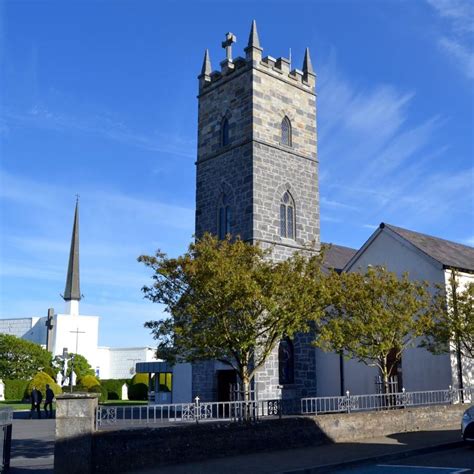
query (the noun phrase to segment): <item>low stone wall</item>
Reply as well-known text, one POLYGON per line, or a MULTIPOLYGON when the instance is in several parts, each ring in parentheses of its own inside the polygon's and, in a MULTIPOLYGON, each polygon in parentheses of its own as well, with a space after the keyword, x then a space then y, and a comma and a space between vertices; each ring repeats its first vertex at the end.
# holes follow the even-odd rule
POLYGON ((319 428, 332 442, 349 442, 361 439, 390 435, 396 433, 431 430, 442 429, 460 425, 462 414, 467 409, 467 405, 448 405, 444 406, 435 406, 373 412, 327 415, 313 417, 314 422, 319 428))
POLYGON ((267 420, 248 425, 235 423, 204 423, 173 427, 140 429, 100 432, 94 433, 92 440, 92 465, 94 473, 113 472, 122 472, 166 465, 255 452, 310 446, 326 443, 328 439, 310 417, 267 420))
POLYGON ((438 406, 378 412, 326 415, 310 417, 296 417, 261 421, 255 424, 248 425, 228 423, 205 423, 165 428, 124 430, 93 433, 92 440, 92 472, 122 472, 177 463, 181 463, 239 454, 309 446, 332 442, 349 442, 364 438, 382 436, 403 432, 443 429, 459 425, 465 405, 438 406))

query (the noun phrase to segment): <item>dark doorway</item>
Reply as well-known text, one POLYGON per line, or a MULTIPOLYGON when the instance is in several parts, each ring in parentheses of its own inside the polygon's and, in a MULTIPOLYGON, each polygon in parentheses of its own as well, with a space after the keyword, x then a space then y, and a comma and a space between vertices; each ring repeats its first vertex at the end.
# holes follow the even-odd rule
POLYGON ((220 402, 229 401, 231 400, 230 395, 230 388, 231 384, 235 384, 237 381, 237 374, 235 370, 232 369, 228 370, 217 370, 217 400, 220 402))

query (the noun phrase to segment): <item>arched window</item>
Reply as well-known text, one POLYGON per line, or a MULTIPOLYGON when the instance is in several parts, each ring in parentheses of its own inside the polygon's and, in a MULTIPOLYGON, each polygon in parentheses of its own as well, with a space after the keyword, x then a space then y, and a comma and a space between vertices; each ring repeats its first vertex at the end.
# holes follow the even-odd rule
POLYGON ((280 385, 289 384, 294 384, 294 355, 293 344, 289 338, 285 338, 280 341, 278 351, 279 382, 280 385))
POLYGON ((283 237, 293 239, 295 238, 295 208, 293 199, 288 191, 286 191, 283 196, 280 205, 280 236, 283 237))
POLYGON ((227 118, 224 118, 221 125, 221 146, 225 146, 229 144, 229 123, 227 118))
POLYGON ((228 196, 224 192, 221 197, 220 203, 218 211, 218 239, 224 239, 231 231, 231 209, 228 196))
POLYGON ((281 124, 281 144, 287 146, 292 146, 292 138, 291 123, 289 119, 285 116, 282 121, 281 124))

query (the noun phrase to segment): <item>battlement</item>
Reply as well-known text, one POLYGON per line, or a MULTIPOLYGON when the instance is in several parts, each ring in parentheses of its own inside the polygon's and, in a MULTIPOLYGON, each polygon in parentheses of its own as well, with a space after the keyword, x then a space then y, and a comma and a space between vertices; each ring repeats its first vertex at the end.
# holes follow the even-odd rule
POLYGON ((253 68, 267 73, 277 78, 314 92, 316 80, 316 76, 313 69, 308 48, 306 48, 302 70, 296 69, 291 69, 291 60, 283 57, 275 58, 271 56, 262 57, 263 48, 260 45, 255 19, 252 24, 247 47, 244 50, 246 54, 245 58, 241 57, 232 58, 232 44, 236 42, 237 38, 230 32, 226 34, 226 40, 222 42, 222 46, 226 51, 226 59, 220 62, 221 67, 220 71, 212 71, 211 63, 208 50, 206 50, 201 73, 198 77, 199 81, 199 92, 202 93, 208 88, 223 80, 229 79, 237 73, 245 69, 249 69, 253 68))

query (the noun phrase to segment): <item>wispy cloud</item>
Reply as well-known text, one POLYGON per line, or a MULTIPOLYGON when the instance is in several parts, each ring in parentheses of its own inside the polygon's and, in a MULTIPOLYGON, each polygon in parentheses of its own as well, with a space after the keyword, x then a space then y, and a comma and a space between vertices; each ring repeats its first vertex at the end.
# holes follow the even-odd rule
MULTIPOLYGON (((373 225, 364 223, 387 221, 420 230, 440 221, 447 222, 451 219, 466 219, 472 211, 471 201, 473 176, 471 168, 460 169, 456 167, 454 157, 446 161, 446 156, 449 151, 449 142, 444 138, 443 129, 450 122, 441 115, 421 117, 416 121, 412 118, 416 100, 415 91, 406 91, 389 84, 379 84, 372 87, 358 86, 356 81, 345 79, 332 57, 328 64, 322 66, 318 113, 320 120, 318 146, 320 165, 325 178, 321 183, 321 219, 328 223, 322 231, 331 229, 331 222, 342 222, 362 228, 374 229, 373 225)), ((340 228, 333 226, 335 234, 340 228)))
POLYGON ((9 124, 33 127, 43 129, 69 133, 78 133, 99 136, 129 146, 149 151, 166 153, 184 157, 193 157, 195 153, 195 140, 175 133, 165 133, 150 129, 146 132, 135 130, 124 122, 108 113, 97 111, 91 114, 75 115, 37 104, 24 111, 6 109, 3 116, 4 128, 9 124))
POLYGON ((443 32, 437 40, 439 48, 452 58, 464 74, 470 79, 474 79, 474 50, 473 46, 474 32, 474 2, 471 0, 426 0, 428 4, 432 7, 440 18, 446 22, 447 26, 447 31, 443 32))

